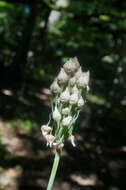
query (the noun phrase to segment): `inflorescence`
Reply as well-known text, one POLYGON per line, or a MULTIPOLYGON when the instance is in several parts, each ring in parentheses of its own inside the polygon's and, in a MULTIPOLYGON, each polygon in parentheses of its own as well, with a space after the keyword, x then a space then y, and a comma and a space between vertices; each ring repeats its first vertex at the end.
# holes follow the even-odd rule
POLYGON ((73 130, 81 109, 85 104, 86 100, 86 94, 89 90, 89 71, 85 72, 83 72, 81 67, 76 57, 68 60, 63 66, 60 71, 58 75, 55 79, 50 88, 52 96, 52 109, 51 118, 47 125, 42 125, 41 128, 42 133, 46 140, 48 145, 55 148, 56 149, 62 149, 64 145, 64 143, 67 139, 71 141, 72 145, 75 146, 75 142, 73 134, 73 130))

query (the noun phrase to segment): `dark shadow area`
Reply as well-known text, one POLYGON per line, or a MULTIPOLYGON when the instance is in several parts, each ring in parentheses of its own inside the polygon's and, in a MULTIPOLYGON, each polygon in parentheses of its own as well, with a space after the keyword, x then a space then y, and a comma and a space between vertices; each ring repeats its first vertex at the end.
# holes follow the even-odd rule
MULTIPOLYGON (((126 130, 122 122, 122 126, 116 125, 120 122, 118 118, 113 119, 111 113, 105 115, 106 112, 101 114, 95 113, 94 115, 93 105, 89 104, 87 108, 84 109, 76 126, 75 132, 77 137, 77 147, 73 148, 69 143, 66 144, 65 149, 65 155, 63 155, 58 172, 56 183, 61 182, 59 181, 69 184, 71 188, 80 189, 90 190, 97 189, 110 189, 111 187, 115 187, 121 190, 125 189, 126 183, 125 184, 126 166, 126 151, 125 153, 126 142, 125 138, 126 134, 126 130), (88 180, 84 184, 84 179, 88 180), (87 113, 89 117, 87 120, 87 113)), ((45 142, 41 136, 40 127, 33 132, 28 133, 24 134, 20 133, 20 130, 16 132, 16 136, 23 141, 25 140, 26 146, 22 147, 28 151, 28 156, 17 156, 6 152, 3 146, 1 146, 1 153, 2 159, 0 163, 5 170, 10 167, 13 168, 17 165, 21 166, 23 171, 22 176, 19 181, 20 189, 40 189, 40 182, 44 189, 45 189, 52 163, 53 157, 47 148, 45 142), (30 149, 27 150, 27 144, 30 143, 30 149)), ((11 109, 7 112, 12 114, 11 119, 15 119, 20 117, 19 113, 25 113, 26 115, 23 119, 26 117, 38 123, 48 120, 47 115, 49 108, 44 106, 44 102, 39 99, 28 96, 24 98, 24 99, 29 101, 29 105, 22 104, 20 101, 13 97, 9 98, 5 97, 7 106, 9 105, 11 109), (40 118, 40 111, 45 110, 43 111, 40 118), (14 105, 16 105, 16 111, 15 113, 14 105)), ((4 119, 9 119, 6 112, 6 118, 1 114, 4 119)), ((67 186, 66 189, 70 189, 67 186)))
POLYGON ((60 4, 56 3, 58 1, 20 1, 20 3, 16 0, 10 1, 6 0, 0 1, 0 37, 1 41, 0 46, 0 130, 0 190, 35 190, 46 189, 49 176, 53 161, 53 151, 48 148, 44 139, 41 134, 40 126, 47 123, 49 119, 49 115, 51 111, 49 86, 58 73, 63 64, 68 58, 77 56, 84 71, 90 70, 90 90, 87 98, 87 102, 79 117, 75 127, 74 134, 76 138, 76 147, 72 147, 70 143, 66 142, 54 186, 54 190, 125 190, 126 184, 125 178, 126 174, 126 95, 126 15, 125 9, 126 5, 125 1, 114 0, 110 2, 97 0, 95 1, 67 0, 60 4))

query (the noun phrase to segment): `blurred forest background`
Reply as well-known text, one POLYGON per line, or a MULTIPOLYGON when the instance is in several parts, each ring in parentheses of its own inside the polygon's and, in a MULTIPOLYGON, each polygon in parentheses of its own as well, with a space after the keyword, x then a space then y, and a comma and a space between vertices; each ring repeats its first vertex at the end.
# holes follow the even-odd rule
POLYGON ((90 70, 91 74, 90 86, 91 90, 89 94, 87 103, 81 113, 80 119, 76 125, 75 134, 77 147, 73 148, 68 142, 65 147, 53 190, 126 190, 126 85, 126 1, 120 0, 50 0, 7 0, 5 1, 0 1, 0 190, 33 190, 46 189, 48 179, 53 159, 53 152, 47 148, 44 140, 41 135, 40 126, 48 121, 48 116, 50 112, 49 87, 60 68, 67 58, 77 56, 84 70, 90 70))

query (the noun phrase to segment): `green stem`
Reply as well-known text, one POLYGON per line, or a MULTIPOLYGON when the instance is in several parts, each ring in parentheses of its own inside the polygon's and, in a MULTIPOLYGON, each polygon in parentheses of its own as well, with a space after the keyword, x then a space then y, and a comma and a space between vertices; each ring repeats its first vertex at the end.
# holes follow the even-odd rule
POLYGON ((56 151, 55 155, 55 159, 54 160, 52 169, 48 184, 47 189, 47 190, 51 190, 53 185, 57 170, 59 164, 60 156, 60 152, 58 151, 56 151))

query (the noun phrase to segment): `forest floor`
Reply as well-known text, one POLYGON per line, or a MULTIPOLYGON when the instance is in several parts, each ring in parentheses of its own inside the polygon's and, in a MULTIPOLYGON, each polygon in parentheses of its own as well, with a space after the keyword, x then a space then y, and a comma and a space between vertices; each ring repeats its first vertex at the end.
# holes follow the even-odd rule
MULTIPOLYGON (((5 91, 0 94, 1 105, 0 106, 1 110, 0 129, 0 190, 45 190, 47 185, 49 176, 53 161, 54 155, 53 151, 46 147, 46 144, 41 134, 40 126, 48 121, 48 114, 50 109, 49 96, 48 98, 49 93, 47 89, 43 89, 35 95, 31 93, 24 98, 17 98, 11 95, 10 91, 5 91)), ((107 144, 106 138, 109 132, 111 131, 100 133, 100 137, 96 137, 98 132, 94 129, 95 133, 91 132, 94 131, 89 129, 84 130, 80 123, 80 127, 76 135, 77 147, 74 149, 68 141, 64 149, 60 163, 53 190, 119 190, 125 190, 126 183, 125 179, 126 173, 126 153, 125 134, 119 135, 118 130, 113 133, 113 129, 111 132, 111 146, 107 144), (117 139, 117 142, 116 142, 112 139, 117 139)), ((81 122, 84 126, 83 118, 81 115, 81 122)))
MULTIPOLYGON (((43 138, 42 138, 41 134, 33 132, 20 128, 20 126, 14 126, 4 123, 1 119, 0 124, 0 130, 2 135, 1 142, 1 150, 3 147, 3 157, 4 157, 1 161, 2 166, 0 169, 0 190, 16 190, 23 189, 21 190, 30 189, 46 189, 47 181, 48 183, 49 172, 51 169, 51 165, 54 157, 54 153, 47 148, 43 138)), ((76 183, 81 186, 95 186, 97 182, 97 176, 93 174, 88 176, 80 175, 74 172, 65 178, 69 178, 69 180, 75 182, 73 186, 66 180, 62 178, 62 169, 60 169, 60 173, 56 180, 54 187, 54 190, 59 190, 57 189, 66 190, 71 190, 69 189, 78 190, 76 183), (60 183, 60 188, 59 186, 60 183)), ((64 160, 66 160, 67 153, 64 150, 63 155, 64 160)), ((70 168, 66 169, 70 171, 70 168)), ((66 173, 65 175, 67 175, 67 171, 66 173)))

